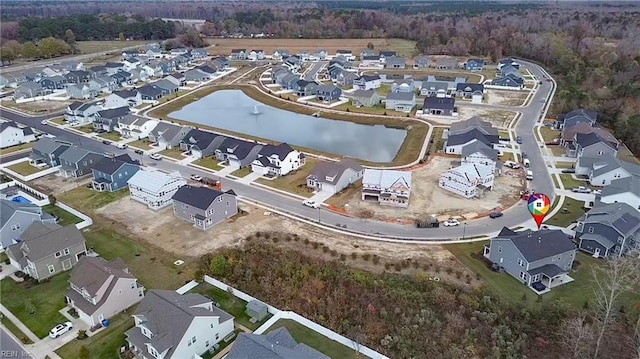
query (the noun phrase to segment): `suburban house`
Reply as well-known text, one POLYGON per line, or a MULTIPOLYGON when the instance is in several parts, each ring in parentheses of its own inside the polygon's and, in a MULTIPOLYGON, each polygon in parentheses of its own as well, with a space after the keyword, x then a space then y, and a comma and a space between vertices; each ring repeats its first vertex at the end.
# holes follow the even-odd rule
POLYGON ((130 73, 125 71, 121 71, 119 72, 114 74, 109 77, 113 78, 116 81, 119 86, 132 86, 133 84, 130 73))
POLYGON ((163 95, 166 95, 173 94, 179 91, 179 86, 176 85, 172 82, 166 79, 162 79, 155 82, 154 83, 155 86, 159 88, 163 93, 163 95))
POLYGON ((265 58, 265 53, 263 50, 259 49, 256 49, 252 50, 248 53, 247 58, 249 60, 255 61, 258 60, 264 60, 265 58))
POLYGON ((364 174, 364 168, 352 159, 346 159, 339 162, 319 161, 307 177, 307 187, 311 188, 318 192, 325 192, 334 194, 339 192, 361 179, 364 174))
POLYGON ((498 130, 492 126, 492 124, 477 116, 475 116, 467 120, 454 122, 449 129, 445 148, 445 152, 449 154, 462 154, 462 150, 464 146, 474 141, 480 141, 493 149, 499 142, 499 137, 498 130))
POLYGON ((64 116, 66 121, 70 124, 75 125, 81 125, 86 124, 93 123, 96 113, 103 108, 95 103, 84 103, 76 101, 68 105, 68 106, 64 116))
POLYGON ((334 85, 322 84, 318 86, 317 92, 317 96, 318 100, 325 102, 329 102, 338 100, 342 94, 342 90, 338 87, 334 85))
POLYGON ((130 57, 123 60, 124 70, 127 71, 131 72, 134 70, 138 69, 138 67, 142 65, 140 61, 136 58, 134 57, 130 57))
POLYGON ((605 203, 625 203, 636 209, 640 210, 640 177, 636 176, 631 176, 629 177, 621 178, 612 180, 610 184, 602 189, 600 198, 600 202, 605 203))
POLYGON ((13 94, 14 99, 18 100, 19 99, 26 99, 33 98, 46 95, 52 91, 45 88, 39 83, 30 81, 22 84, 17 87, 13 94))
POLYGON ((93 79, 87 84, 90 88, 95 89, 100 93, 111 93, 116 90, 117 90, 119 86, 116 80, 108 76, 100 76, 93 79))
POLYGON ((597 258, 601 257, 605 258, 624 255, 630 248, 635 248, 640 240, 640 212, 626 203, 612 203, 608 204, 598 204, 586 213, 578 222, 576 228, 576 237, 579 241, 579 249, 590 254, 597 258))
POLYGON ((125 335, 130 350, 140 359, 149 358, 177 359, 198 358, 228 336, 234 332, 234 320, 232 316, 220 309, 209 299, 200 294, 189 293, 181 295, 171 290, 149 290, 133 316, 135 326, 127 331, 125 335))
POLYGON ((615 148, 619 148, 619 142, 611 132, 599 127, 593 127, 589 124, 585 122, 582 122, 570 127, 564 127, 560 135, 559 144, 567 149, 567 155, 570 157, 577 157, 577 155, 575 143, 577 134, 585 134, 594 133, 599 137, 600 141, 610 144, 610 147, 615 148))
POLYGON ((358 107, 373 107, 381 103, 381 97, 374 88, 370 90, 356 90, 351 93, 350 96, 351 97, 353 106, 358 107))
POLYGON ((588 176, 590 184, 594 186, 609 186, 613 180, 624 178, 628 178, 634 176, 640 176, 640 166, 632 163, 620 160, 609 153, 605 153, 595 157, 580 157, 575 168, 575 175, 588 176))
POLYGON ((489 246, 484 247, 483 254, 496 268, 509 274, 539 294, 543 294, 550 291, 553 287, 573 281, 567 274, 572 268, 576 253, 576 248, 571 239, 561 230, 548 230, 516 232, 504 227, 496 238, 491 239, 489 246))
POLYGON ((39 82, 43 76, 44 75, 43 70, 46 68, 42 67, 28 67, 22 71, 25 77, 26 81, 33 82, 39 82))
POLYGON ((251 164, 252 171, 260 174, 264 176, 285 176, 291 172, 296 171, 306 163, 305 155, 294 149, 286 143, 282 143, 278 145, 274 145, 268 144, 263 146, 258 153, 258 157, 251 164))
POLYGON ((30 164, 36 166, 44 163, 50 167, 55 167, 60 165, 60 155, 72 146, 70 143, 52 139, 47 137, 41 137, 32 148, 30 156, 30 164))
POLYGON ((394 80, 391 85, 391 92, 395 93, 400 92, 409 92, 413 93, 415 90, 415 84, 412 78, 406 78, 402 79, 394 80))
POLYGON ((522 73, 518 69, 513 66, 509 65, 506 65, 501 68, 500 68, 498 72, 499 72, 498 76, 503 77, 507 76, 511 76, 524 80, 524 77, 522 73))
POLYGON ((187 79, 184 73, 176 72, 173 73, 163 78, 170 81, 179 87, 186 86, 187 82, 187 79))
POLYGON ((468 60, 465 64, 465 70, 470 71, 482 71, 484 68, 485 64, 484 60, 475 58, 473 58, 468 60))
POLYGON ((511 66, 519 70, 520 66, 520 64, 515 60, 511 58, 506 58, 499 61, 497 67, 498 71, 502 69, 505 66, 511 66))
POLYGON ((12 265, 21 271, 35 279, 40 281, 64 271, 70 270, 87 251, 84 238, 78 229, 73 225, 63 227, 57 224, 33 221, 23 233, 21 241, 6 248, 6 252, 12 265))
POLYGON ((152 60, 143 66, 142 69, 151 77, 160 77, 164 74, 162 66, 160 66, 160 62, 157 60, 152 60))
POLYGON ((85 83, 90 81, 91 79, 95 78, 95 74, 91 72, 83 70, 75 70, 73 71, 68 72, 70 73, 65 74, 65 79, 66 77, 68 83, 73 84, 85 83))
POLYGON ((296 81, 293 90, 296 92, 297 96, 303 97, 306 96, 316 96, 318 89, 318 84, 312 81, 308 81, 303 79, 299 79, 301 80, 296 81))
POLYGON ((491 85, 497 87, 503 87, 501 88, 520 90, 524 87, 524 81, 523 79, 512 74, 505 75, 506 76, 491 80, 491 85))
POLYGON ((391 58, 395 58, 397 55, 396 51, 380 51, 380 53, 379 54, 381 63, 386 64, 391 58))
POLYGON ((21 73, 16 72, 12 73, 6 73, 0 74, 0 86, 4 88, 4 87, 15 88, 26 81, 26 77, 21 73))
POLYGON ((420 92, 421 96, 443 98, 452 96, 448 91, 448 87, 449 87, 447 82, 439 81, 422 81, 420 92))
POLYGON ((381 80, 380 76, 376 75, 363 75, 353 80, 353 88, 357 90, 365 90, 376 89, 381 86, 381 80))
POLYGON ((92 169, 101 159, 105 158, 103 154, 87 150, 76 146, 72 146, 62 153, 59 158, 60 160, 59 174, 65 178, 79 178, 90 174, 92 169))
POLYGON ((66 93, 69 98, 74 99, 92 99, 96 97, 99 93, 99 89, 91 86, 87 83, 81 83, 77 84, 73 84, 66 87, 66 93))
POLYGON ((585 133, 587 134, 576 133, 572 144, 575 149, 576 157, 592 157, 601 156, 606 153, 609 153, 615 156, 617 154, 619 143, 617 140, 611 141, 605 139, 595 132, 585 133))
POLYGON ((41 79, 40 83, 43 88, 50 90, 60 90, 65 89, 67 83, 67 79, 63 76, 59 75, 53 75, 55 76, 47 77, 41 79))
POLYGON ((232 49, 231 53, 229 58, 232 60, 246 60, 247 58, 247 50, 245 49, 232 49))
POLYGON ((301 63, 302 61, 300 57, 293 55, 295 56, 290 56, 285 59, 283 63, 283 65, 287 67, 288 69, 292 71, 296 71, 300 69, 301 63))
POLYGON ((598 112, 582 109, 578 109, 565 114, 562 114, 557 117, 556 126, 558 129, 569 128, 583 122, 588 123, 591 127, 596 123, 598 116, 598 112))
POLYGON ((411 187, 411 172, 405 171, 370 169, 365 169, 362 182, 363 186, 362 193, 362 201, 373 200, 378 202, 382 205, 385 205, 405 208, 409 206, 409 202, 411 187))
POLYGON ((392 69, 404 69, 406 66, 406 59, 402 57, 397 57, 393 57, 385 58, 384 62, 385 64, 385 68, 392 69))
POLYGON ((366 49, 362 51, 361 50, 359 59, 361 60, 365 57, 367 56, 371 56, 375 55, 375 51, 372 49, 366 49))
POLYGON ((119 132, 123 138, 130 138, 141 139, 146 138, 151 131, 158 125, 159 121, 157 120, 139 116, 131 114, 128 114, 118 121, 118 126, 114 129, 119 132))
POLYGON ((341 86, 346 87, 352 87, 354 82, 358 77, 359 76, 355 73, 350 71, 339 69, 336 74, 332 79, 335 80, 335 83, 341 86))
POLYGON ((385 108, 388 109, 408 113, 415 107, 416 103, 416 98, 415 94, 412 90, 411 92, 391 92, 386 95, 385 104, 385 108))
POLYGON ((424 69, 429 68, 430 61, 428 56, 426 55, 419 55, 414 58, 413 63, 413 68, 416 69, 424 69))
POLYGON ((486 144, 480 141, 472 141, 462 147, 461 156, 461 163, 471 163, 481 165, 488 166, 492 168, 496 168, 496 164, 498 160, 498 151, 490 147, 486 144))
MULTIPOLYGON (((183 74, 186 81, 186 83, 198 83, 207 81, 211 79, 211 75, 210 74, 205 72, 200 69, 192 69, 187 71, 183 74)), ((172 83, 174 83, 175 84, 176 83, 172 81, 172 83)))
POLYGON ((142 99, 141 95, 138 91, 134 90, 123 90, 121 91, 116 91, 106 97, 103 107, 106 109, 113 108, 118 108, 127 106, 130 107, 134 107, 142 104, 142 99))
POLYGON ((381 67, 382 60, 380 56, 378 55, 366 55, 368 56, 363 56, 360 63, 360 67, 381 67))
POLYGON ((158 171, 151 171, 139 170, 128 180, 128 184, 131 198, 146 205, 153 210, 158 210, 166 207, 172 204, 172 198, 178 189, 188 183, 183 179, 179 172, 175 172, 168 174, 158 171))
POLYGON ((166 90, 164 90, 157 86, 153 84, 149 84, 138 88, 137 89, 141 96, 142 102, 150 103, 154 103, 158 101, 164 94, 166 90))
POLYGON ((218 190, 205 187, 198 187, 186 185, 180 187, 172 197, 174 215, 180 218, 193 223, 198 228, 204 230, 208 229, 225 220, 237 214, 238 210, 236 196, 233 191, 222 192, 218 190))
POLYGON ((277 359, 294 358, 317 359, 330 359, 330 357, 303 343, 297 343, 285 327, 280 327, 264 335, 244 333, 240 333, 234 343, 231 349, 225 357, 225 359, 269 358, 277 359))
POLYGON ((182 126, 171 124, 164 122, 160 122, 154 129, 150 131, 148 136, 149 140, 162 149, 171 149, 177 146, 179 147, 181 141, 187 134, 187 133, 194 128, 187 126, 182 126))
POLYGON ((220 146, 215 151, 216 160, 227 162, 230 167, 239 168, 250 166, 254 160, 258 158, 258 152, 262 149, 262 145, 255 143, 233 138, 226 138, 220 146))
POLYGON ((423 111, 422 109, 424 115, 447 116, 457 116, 457 109, 455 106, 455 99, 453 98, 426 97, 423 104, 423 111))
POLYGON ((486 165, 474 162, 465 162, 459 166, 448 170, 442 174, 437 184, 441 188, 467 198, 483 195, 484 191, 492 189, 495 176, 495 165, 486 165))
POLYGON ((69 305, 76 310, 81 320, 91 327, 98 325, 144 299, 144 287, 137 282, 137 278, 130 273, 124 261, 120 258, 108 262, 100 257, 86 257, 81 258, 76 266, 71 272, 69 280, 69 288, 66 294, 66 300, 69 305))
POLYGON ((341 56, 348 60, 352 61, 355 60, 355 56, 353 55, 351 50, 339 49, 340 50, 336 50, 336 57, 341 56))
POLYGON ((112 75, 121 71, 125 71, 125 67, 123 63, 117 62, 106 62, 104 66, 108 75, 112 75))
POLYGON ((130 109, 127 105, 122 107, 102 110, 97 112, 94 119, 93 126, 95 130, 103 130, 109 132, 114 131, 118 124, 120 120, 130 113, 130 109))
POLYGON ((456 86, 456 92, 455 90, 456 97, 464 98, 467 99, 471 99, 474 93, 478 92, 482 97, 486 90, 483 84, 464 83, 458 83, 456 86))
POLYGON ((193 158, 203 158, 214 154, 215 150, 227 139, 227 137, 211 132, 204 131, 192 128, 180 142, 180 148, 185 151, 190 151, 193 158))
POLYGON ((18 125, 13 121, 7 121, 5 122, 0 122, 0 148, 5 148, 18 145, 25 143, 31 142, 36 140, 35 135, 31 127, 22 127, 18 125))
POLYGON ((274 51, 272 55, 272 59, 275 60, 279 61, 289 56, 290 55, 288 50, 282 49, 278 49, 274 51))
POLYGON ((43 211, 41 207, 33 204, 21 203, 5 199, 0 199, 0 248, 5 249, 9 246, 18 242, 21 238, 24 231, 28 228, 30 224, 36 221, 41 221, 47 223, 56 223, 56 219, 48 213, 43 211))
POLYGON ((459 63, 457 59, 448 57, 445 57, 437 59, 434 65, 436 69, 443 70, 450 70, 457 69, 459 65, 459 63))
POLYGON ((140 170, 140 163, 138 160, 134 160, 127 154, 123 154, 115 157, 104 157, 93 167, 92 172, 93 176, 92 187, 95 191, 104 192, 114 192, 127 187, 129 179, 137 172, 140 170))

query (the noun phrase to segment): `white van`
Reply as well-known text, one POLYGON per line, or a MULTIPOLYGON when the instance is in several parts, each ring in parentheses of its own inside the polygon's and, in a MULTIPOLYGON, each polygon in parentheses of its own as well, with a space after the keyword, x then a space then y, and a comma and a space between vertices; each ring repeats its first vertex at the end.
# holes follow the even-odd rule
POLYGON ((530 165, 530 163, 529 159, 523 159, 523 164, 525 167, 529 167, 530 165))
POLYGON ((526 180, 533 180, 533 172, 531 170, 527 170, 526 173, 526 180))

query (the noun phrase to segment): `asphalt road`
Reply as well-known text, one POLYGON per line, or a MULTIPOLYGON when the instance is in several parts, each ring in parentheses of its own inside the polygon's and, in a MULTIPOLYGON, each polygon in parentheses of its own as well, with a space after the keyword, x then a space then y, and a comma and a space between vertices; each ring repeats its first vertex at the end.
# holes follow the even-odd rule
POLYGON ((318 73, 327 63, 326 61, 315 61, 311 66, 305 74, 304 77, 305 80, 310 81, 312 82, 316 80, 316 76, 318 73))
POLYGON ((6 331, 6 329, 2 327, 0 330, 0 358, 33 358, 33 356, 23 347, 21 343, 16 340, 10 335, 6 331))
MULTIPOLYGON (((458 227, 445 227, 425 229, 417 228, 413 225, 393 223, 349 217, 323 209, 314 209, 303 206, 300 200, 255 186, 239 183, 226 178, 221 178, 223 190, 232 189, 240 196, 311 221, 317 221, 332 226, 337 226, 348 231, 390 239, 405 239, 417 241, 452 240, 487 235, 495 235, 503 227, 530 226, 534 224, 524 201, 520 201, 517 205, 506 211, 502 217, 495 219, 485 218, 471 221, 458 227)), ((533 133, 533 128, 549 101, 548 97, 553 89, 554 83, 543 81, 529 105, 519 109, 522 115, 516 127, 517 134, 523 138, 522 149, 528 154, 535 179, 530 182, 530 187, 549 196, 552 200, 555 195, 552 181, 533 133), (544 104, 541 99, 547 99, 544 104)), ((129 149, 121 150, 112 145, 105 145, 101 142, 52 126, 43 125, 39 122, 45 117, 54 117, 50 115, 33 118, 25 117, 11 111, 1 111, 1 116, 69 140, 82 146, 99 152, 128 153, 134 158, 142 158, 129 149)), ((184 175, 197 174, 211 177, 210 173, 183 166, 169 160, 154 161, 143 155, 143 163, 168 171, 180 171, 184 175)), ((543 69, 536 65, 522 61, 537 78, 543 78, 543 69)))

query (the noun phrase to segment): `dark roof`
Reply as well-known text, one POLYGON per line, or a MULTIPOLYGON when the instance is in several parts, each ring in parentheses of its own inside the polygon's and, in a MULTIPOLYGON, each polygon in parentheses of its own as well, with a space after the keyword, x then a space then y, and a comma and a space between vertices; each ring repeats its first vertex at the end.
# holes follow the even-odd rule
POLYGON ((295 150, 291 146, 286 143, 282 143, 278 145, 273 145, 269 144, 264 146, 259 153, 260 155, 268 157, 274 154, 278 156, 281 161, 285 159, 289 153, 293 152, 295 150))
POLYGON ((330 359, 326 355, 310 347, 303 343, 298 344, 285 327, 280 327, 265 335, 261 335, 244 333, 239 334, 231 349, 225 358, 230 359, 244 359, 249 358, 272 359, 330 359))
POLYGON ((483 84, 465 83, 458 83, 456 86, 456 91, 472 92, 479 91, 484 91, 484 86, 483 84))
POLYGON ((5 129, 10 127, 19 128, 21 128, 13 121, 8 121, 6 122, 0 122, 0 132, 1 132, 5 129))
POLYGON ((499 143, 499 135, 486 135, 477 128, 473 128, 466 132, 461 133, 452 135, 448 137, 446 142, 447 146, 451 146, 456 145, 465 144, 475 139, 482 142, 491 147, 495 144, 499 143))
POLYGON ((77 109, 83 105, 83 103, 78 101, 74 101, 68 106, 71 111, 72 109, 72 111, 77 109))
POLYGON ((498 157, 498 151, 497 151, 483 142, 481 141, 474 141, 462 147, 461 155, 463 158, 478 152, 482 153, 494 161, 497 161, 498 157))
POLYGON ((138 91, 134 90, 123 90, 119 91, 115 91, 112 93, 124 99, 131 97, 136 97, 138 93, 138 91))
POLYGON ((119 156, 111 158, 107 157, 104 158, 94 165, 93 170, 112 175, 120 168, 127 163, 139 166, 140 164, 137 160, 133 160, 128 154, 124 154, 119 156))
POLYGON ((611 142, 604 139, 599 135, 595 132, 591 132, 589 133, 576 133, 576 141, 580 146, 584 148, 595 144, 601 142, 605 144, 613 149, 616 148, 612 146, 611 142))
POLYGON ((98 111, 97 113, 100 117, 108 119, 112 119, 122 117, 128 114, 129 114, 130 110, 128 106, 124 106, 122 107, 121 107, 109 109, 98 111))
POLYGON ((380 56, 390 57, 391 56, 396 56, 396 51, 380 51, 380 56))
POLYGON ((122 63, 109 62, 105 63, 104 67, 109 68, 120 68, 124 66, 124 64, 122 63))
POLYGON ((455 100, 456 99, 452 98, 427 97, 426 97, 424 101, 423 108, 426 109, 436 109, 449 110, 453 110, 455 106, 455 100))
POLYGON ((582 109, 577 109, 572 111, 565 114, 561 114, 558 118, 560 121, 564 121, 565 119, 569 119, 573 117, 582 116, 580 117, 585 117, 591 121, 592 123, 597 121, 598 113, 594 111, 587 110, 580 108, 582 109))
POLYGON ((219 150, 225 153, 231 154, 227 149, 233 149, 232 155, 235 155, 238 159, 242 159, 246 158, 251 151, 257 144, 233 138, 226 138, 220 146, 219 145, 219 150))
POLYGON ((179 202, 204 210, 208 209, 215 199, 222 195, 223 192, 206 187, 199 187, 186 185, 179 188, 177 192, 173 195, 172 199, 179 202))
POLYGON ((162 95, 163 92, 161 88, 151 84, 144 86, 137 89, 141 94, 150 97, 156 97, 160 95, 162 95))
POLYGON ((216 70, 210 67, 211 66, 204 65, 200 65, 202 66, 198 66, 197 69, 210 74, 216 73, 216 70))
POLYGON ((190 144, 195 146, 200 149, 204 149, 208 147, 218 135, 214 133, 200 130, 196 129, 191 129, 186 135, 183 139, 182 142, 190 144))
POLYGON ((575 250, 576 246, 566 234, 560 230, 540 230, 538 231, 527 231, 521 232, 515 235, 508 234, 503 237, 499 236, 495 239, 502 238, 510 240, 514 245, 518 249, 528 262, 532 262, 570 251, 575 250))
POLYGON ((380 80, 380 76, 378 75, 363 75, 356 79, 357 80, 362 80, 366 82, 378 80, 380 80))
POLYGON ((545 264, 545 265, 532 269, 528 271, 529 275, 533 276, 539 274, 544 274, 550 278, 552 278, 562 273, 566 273, 566 271, 554 264, 545 264))

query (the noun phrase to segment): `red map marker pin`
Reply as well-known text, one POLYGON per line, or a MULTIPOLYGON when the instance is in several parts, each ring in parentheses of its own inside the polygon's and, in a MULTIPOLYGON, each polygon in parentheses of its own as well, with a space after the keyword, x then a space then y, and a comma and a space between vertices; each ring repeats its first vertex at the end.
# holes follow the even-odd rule
POLYGON ((549 197, 544 194, 540 193, 536 193, 531 195, 528 201, 528 209, 536 223, 539 230, 544 219, 550 208, 550 201, 549 197))

